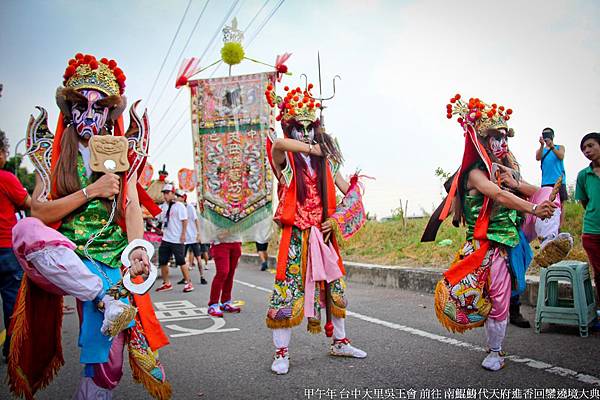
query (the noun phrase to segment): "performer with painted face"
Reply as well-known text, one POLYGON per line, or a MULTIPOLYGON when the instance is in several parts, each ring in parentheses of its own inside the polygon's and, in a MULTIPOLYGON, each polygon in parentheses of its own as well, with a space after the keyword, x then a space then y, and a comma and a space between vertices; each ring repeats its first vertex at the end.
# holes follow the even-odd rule
MULTIPOLYGON (((485 369, 496 371, 503 367, 502 345, 505 337, 511 291, 516 295, 525 290, 525 271, 533 257, 528 243, 543 232, 544 220, 553 216, 557 208, 556 194, 559 188, 538 188, 521 180, 518 164, 508 147, 507 138, 514 136, 514 131, 508 128, 507 122, 513 111, 495 104, 489 105, 474 97, 466 103, 456 94, 447 106, 447 115, 449 119, 456 114, 465 136, 465 147, 461 167, 448 184, 448 196, 432 216, 421 241, 433 241, 442 221, 453 211, 455 227, 462 222, 467 228, 466 240, 452 264, 436 287, 435 308, 438 319, 448 329, 454 332, 461 332, 484 325, 490 352, 481 364, 485 369)), ((573 244, 571 237, 552 238, 573 244)))
POLYGON ((345 272, 339 252, 335 235, 331 235, 334 224, 328 219, 336 210, 336 185, 345 195, 351 187, 338 170, 343 159, 336 142, 324 131, 323 118, 317 118, 316 112, 321 106, 310 93, 313 85, 309 84, 304 90, 285 87, 286 95, 283 99, 275 95, 273 86, 269 86, 266 95, 271 108, 277 106, 280 112, 276 119, 281 122, 284 138, 274 140, 271 150, 273 171, 278 180, 279 205, 274 218, 282 229, 274 288, 270 301, 266 320, 267 326, 273 330, 273 340, 276 350, 271 369, 278 374, 287 374, 289 367, 288 347, 291 337, 291 328, 300 324, 307 316, 309 333, 321 332, 321 309, 326 307, 329 322, 325 327, 329 337, 333 333, 332 355, 364 358, 368 354, 352 346, 345 333, 345 315, 346 305, 344 276, 345 272))
POLYGON ((69 63, 64 75, 63 87, 57 88, 56 99, 60 112, 55 136, 49 131, 46 111, 40 107, 41 114, 37 119, 31 118, 27 133, 28 153, 36 168, 36 186, 33 194, 32 217, 20 221, 13 230, 13 243, 16 254, 25 271, 12 326, 14 340, 11 345, 8 371, 11 391, 16 395, 31 399, 38 390, 48 385, 63 363, 61 344, 62 300, 64 293, 77 298, 80 321, 79 345, 81 349, 80 360, 85 367, 74 399, 110 398, 122 375, 123 349, 127 346, 134 380, 143 383, 151 395, 160 399, 170 398, 171 389, 155 351, 169 343, 155 316, 149 295, 144 294, 153 281, 137 275, 156 275, 149 261, 153 248, 143 237, 141 202, 152 212, 160 211, 137 183, 138 172, 142 170, 147 156, 149 127, 146 114, 139 118, 135 109, 137 102, 130 109, 131 122, 128 131, 124 131, 122 113, 126 108, 125 76, 114 60, 98 59, 90 55, 77 54, 69 63))

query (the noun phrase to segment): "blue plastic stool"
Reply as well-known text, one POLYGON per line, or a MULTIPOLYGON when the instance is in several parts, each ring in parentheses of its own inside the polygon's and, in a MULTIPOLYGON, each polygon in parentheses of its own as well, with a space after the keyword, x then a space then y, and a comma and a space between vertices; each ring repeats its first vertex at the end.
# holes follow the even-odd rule
POLYGON ((535 332, 540 333, 542 323, 550 323, 579 326, 580 336, 587 338, 590 324, 597 318, 595 301, 588 264, 580 261, 566 260, 541 269, 535 320, 535 332), (573 292, 573 298, 559 298, 559 281, 569 281, 573 292))

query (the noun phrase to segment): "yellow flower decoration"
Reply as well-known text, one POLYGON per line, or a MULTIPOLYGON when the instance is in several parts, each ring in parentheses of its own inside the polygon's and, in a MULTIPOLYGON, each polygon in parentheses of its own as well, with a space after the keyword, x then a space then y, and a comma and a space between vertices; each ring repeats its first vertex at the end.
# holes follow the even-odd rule
POLYGON ((225 43, 221 50, 221 55, 222 59, 226 64, 231 65, 235 65, 240 63, 243 59, 245 55, 244 49, 240 43, 236 42, 229 42, 225 43))

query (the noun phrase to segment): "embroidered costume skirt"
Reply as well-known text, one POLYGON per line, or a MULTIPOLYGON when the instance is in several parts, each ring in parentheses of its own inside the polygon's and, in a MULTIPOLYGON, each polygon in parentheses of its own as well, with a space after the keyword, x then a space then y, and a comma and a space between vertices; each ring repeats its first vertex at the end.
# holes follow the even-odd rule
MULTIPOLYGON (((289 328, 299 325, 304 318, 304 299, 306 275, 306 267, 308 258, 310 229, 301 230, 293 226, 286 264, 285 280, 276 280, 269 304, 266 321, 267 326, 272 329, 283 328, 289 328)), ((345 313, 347 302, 344 294, 346 286, 344 279, 340 278, 335 280, 328 284, 331 302, 331 309, 332 315, 341 318, 345 317, 345 313)), ((314 300, 315 316, 308 319, 308 330, 312 333, 320 333, 321 309, 325 309, 325 282, 315 282, 315 291, 314 300)))

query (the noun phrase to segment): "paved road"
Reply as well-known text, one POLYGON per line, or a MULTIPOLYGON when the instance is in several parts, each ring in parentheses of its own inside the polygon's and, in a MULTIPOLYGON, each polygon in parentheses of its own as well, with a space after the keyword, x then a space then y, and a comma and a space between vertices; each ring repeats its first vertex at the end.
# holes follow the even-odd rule
MULTIPOLYGON (((269 372, 273 349, 269 330, 264 323, 266 303, 274 277, 270 272, 260 272, 256 266, 242 265, 237 272, 234 297, 245 302, 242 314, 226 315, 225 319, 214 319, 206 315, 209 286, 197 284, 194 293, 181 293, 182 285, 170 292, 153 294, 153 300, 172 344, 160 353, 172 384, 174 399, 334 399, 393 398, 438 399, 483 397, 492 398, 565 398, 576 393, 600 397, 600 333, 587 338, 579 338, 575 329, 546 326, 542 335, 510 326, 505 348, 513 356, 502 371, 494 373, 483 370, 479 365, 484 356, 483 330, 479 330, 462 335, 451 335, 437 323, 432 306, 432 296, 407 291, 377 288, 349 283, 350 310, 347 322, 347 332, 354 344, 368 352, 369 356, 363 360, 333 358, 328 355, 328 339, 323 335, 309 335, 303 325, 294 331, 291 347, 291 370, 287 376, 276 376, 269 372)), ((75 389, 80 371, 77 347, 77 317, 72 314, 65 317, 63 345, 66 363, 52 384, 38 395, 38 399, 68 399, 75 389)), ((148 399, 142 386, 133 383, 127 365, 122 383, 115 393, 114 399, 148 399)), ((9 398, 5 384, 0 389, 0 399, 9 398)), ((533 320, 533 309, 525 309, 526 316, 533 320)), ((6 374, 6 365, 1 365, 0 374, 6 374)), ((211 279, 215 268, 211 265, 208 275, 211 279)), ((175 272, 174 281, 181 276, 175 272)), ((197 270, 193 280, 198 281, 197 270)))

